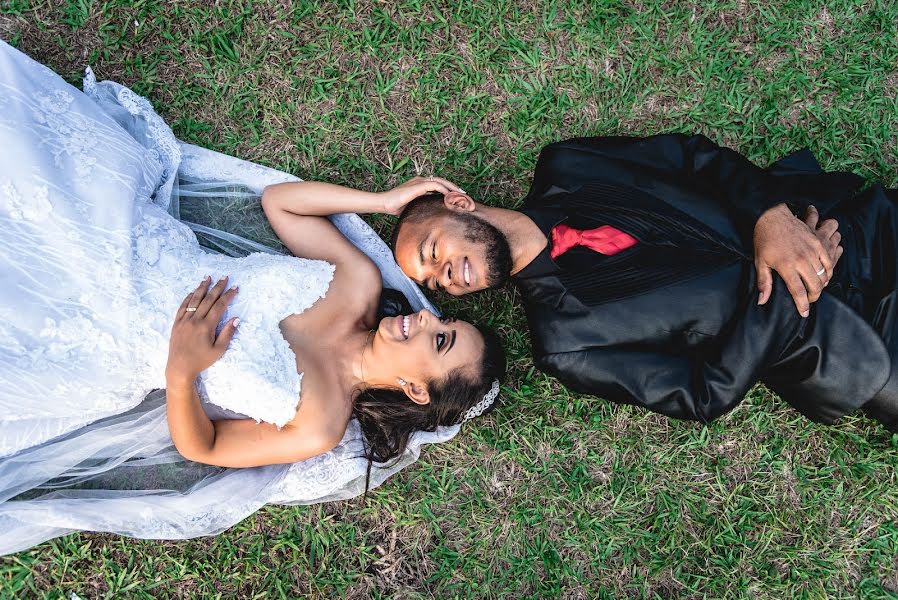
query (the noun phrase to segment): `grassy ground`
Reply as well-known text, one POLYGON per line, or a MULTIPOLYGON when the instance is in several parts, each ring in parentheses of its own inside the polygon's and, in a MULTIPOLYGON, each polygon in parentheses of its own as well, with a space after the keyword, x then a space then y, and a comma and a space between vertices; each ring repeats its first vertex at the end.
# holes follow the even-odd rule
MULTIPOLYGON (((489 203, 516 206, 541 145, 569 135, 700 131, 764 164, 800 146, 809 146, 829 169, 851 169, 894 186, 898 181, 898 5, 887 1, 675 2, 530 0, 297 2, 117 0, 1 0, 0 35, 75 82, 88 62, 101 78, 116 79, 149 96, 182 139, 312 178, 378 189, 418 173, 443 175, 489 203)), ((898 440, 859 416, 832 428, 812 425, 760 387, 734 412, 706 429, 569 393, 531 367, 525 325, 513 291, 477 297, 470 312, 501 327, 515 368, 500 411, 470 426, 453 442, 427 450, 421 461, 363 500, 300 508, 269 507, 219 537, 174 543, 76 534, 0 561, 0 596, 181 597, 620 598, 898 598, 898 440)))

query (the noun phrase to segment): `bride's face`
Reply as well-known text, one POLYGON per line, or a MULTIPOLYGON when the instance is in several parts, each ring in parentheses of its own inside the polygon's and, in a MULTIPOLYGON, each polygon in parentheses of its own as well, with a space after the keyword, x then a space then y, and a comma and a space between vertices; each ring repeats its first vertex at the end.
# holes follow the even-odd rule
POLYGON ((484 350, 484 340, 476 327, 466 322, 447 318, 442 320, 426 309, 410 315, 385 318, 381 321, 371 347, 372 357, 391 378, 404 380, 407 385, 401 386, 413 401, 427 403, 426 384, 432 380, 441 380, 456 369, 469 369, 476 372, 484 350))

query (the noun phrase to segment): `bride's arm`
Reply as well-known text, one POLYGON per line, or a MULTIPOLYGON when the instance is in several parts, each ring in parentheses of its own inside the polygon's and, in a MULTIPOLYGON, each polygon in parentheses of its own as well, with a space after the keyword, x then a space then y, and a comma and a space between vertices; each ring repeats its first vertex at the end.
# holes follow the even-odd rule
POLYGON ((417 197, 432 192, 446 193, 459 189, 455 185, 441 179, 428 179, 416 178, 385 193, 372 193, 321 182, 292 182, 272 185, 265 188, 262 197, 262 206, 267 218, 280 239, 295 256, 325 260, 334 264, 353 265, 367 264, 373 269, 373 263, 340 233, 334 225, 324 217, 334 214, 352 212, 385 212, 398 214, 407 203, 417 197))
POLYGON ((229 303, 236 294, 236 288, 226 291, 227 280, 223 279, 209 290, 208 278, 182 302, 173 324, 166 376, 167 418, 172 439, 179 452, 189 460, 225 467, 246 467, 286 463, 303 460, 330 450, 341 440, 344 432, 335 427, 321 426, 328 421, 313 414, 301 414, 314 412, 314 404, 305 410, 302 406, 297 414, 296 425, 291 423, 279 430, 274 425, 258 424, 251 420, 211 421, 202 409, 194 384, 198 375, 222 356, 237 328, 238 319, 230 320, 216 338, 215 330, 229 303), (197 309, 187 312, 188 307, 197 309))
POLYGON ((195 387, 195 377, 174 375, 167 378, 167 405, 169 426, 174 443, 180 454, 189 460, 222 467, 249 467, 298 462, 326 452, 334 448, 342 439, 345 429, 322 427, 319 420, 307 418, 302 414, 304 406, 297 413, 296 424, 289 424, 280 429, 271 424, 259 423, 249 419, 211 421, 201 407, 195 387))
POLYGON ((340 213, 384 213, 398 215, 406 204, 415 198, 430 193, 446 194, 455 191, 463 191, 458 186, 447 180, 435 177, 431 178, 416 177, 386 192, 377 193, 364 191, 328 183, 311 181, 291 182, 268 186, 263 192, 263 206, 267 198, 269 202, 280 203, 282 207, 296 214, 310 216, 327 216, 340 213))

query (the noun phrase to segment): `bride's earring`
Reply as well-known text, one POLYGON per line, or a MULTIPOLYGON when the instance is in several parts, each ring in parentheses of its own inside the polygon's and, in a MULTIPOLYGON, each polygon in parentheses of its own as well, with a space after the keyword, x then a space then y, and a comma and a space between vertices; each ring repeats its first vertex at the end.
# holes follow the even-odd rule
POLYGON ((403 387, 407 385, 407 383, 403 378, 399 377, 398 379, 397 377, 397 381, 401 387, 403 387))

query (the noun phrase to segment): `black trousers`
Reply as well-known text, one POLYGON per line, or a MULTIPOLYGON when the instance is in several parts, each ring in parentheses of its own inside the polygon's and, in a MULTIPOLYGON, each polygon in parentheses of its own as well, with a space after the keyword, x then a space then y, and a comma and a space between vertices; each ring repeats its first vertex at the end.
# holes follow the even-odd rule
POLYGON ((864 412, 894 432, 898 432, 898 190, 887 190, 878 185, 874 185, 851 201, 837 208, 830 216, 839 220, 844 252, 826 292, 839 297, 863 317, 883 339, 892 359, 892 372, 884 388, 870 401, 862 407, 864 412))

